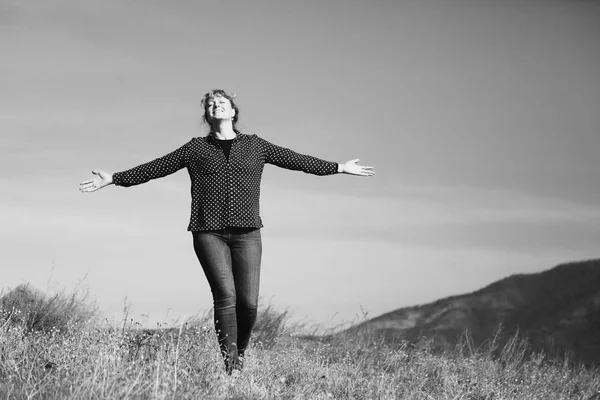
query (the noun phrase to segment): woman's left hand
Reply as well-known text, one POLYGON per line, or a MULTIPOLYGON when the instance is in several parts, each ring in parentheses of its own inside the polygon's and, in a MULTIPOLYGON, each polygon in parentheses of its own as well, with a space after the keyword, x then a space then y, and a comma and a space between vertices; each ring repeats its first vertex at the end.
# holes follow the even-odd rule
POLYGON ((363 166, 356 163, 360 160, 358 159, 353 159, 343 164, 339 164, 338 172, 352 175, 363 176, 371 176, 375 174, 373 167, 367 166, 363 166))

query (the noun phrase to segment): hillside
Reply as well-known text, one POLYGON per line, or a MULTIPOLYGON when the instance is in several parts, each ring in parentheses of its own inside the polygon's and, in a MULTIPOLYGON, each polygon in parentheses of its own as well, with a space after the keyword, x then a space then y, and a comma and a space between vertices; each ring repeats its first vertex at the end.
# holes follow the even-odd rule
POLYGON ((554 355, 569 352, 574 359, 589 364, 600 364, 600 259, 558 265, 549 270, 538 273, 514 275, 493 283, 473 293, 445 298, 425 305, 403 308, 387 313, 352 327, 336 336, 365 337, 392 343, 404 340, 415 341, 423 337, 431 339, 437 349, 451 349, 463 333, 468 330, 477 348, 491 339, 501 323, 502 331, 498 339, 501 344, 516 333, 526 337, 534 350, 541 350, 554 355))

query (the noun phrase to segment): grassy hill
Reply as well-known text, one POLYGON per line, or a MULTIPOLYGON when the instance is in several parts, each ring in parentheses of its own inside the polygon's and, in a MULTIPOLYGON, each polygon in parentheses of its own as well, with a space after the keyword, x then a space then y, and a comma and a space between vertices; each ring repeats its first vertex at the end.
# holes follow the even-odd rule
POLYGON ((589 364, 600 363, 600 259, 558 265, 549 270, 538 273, 514 275, 493 283, 475 292, 446 298, 425 305, 403 308, 387 313, 352 327, 336 335, 340 337, 367 337, 391 344, 406 341, 413 342, 423 338, 432 339, 434 348, 447 350, 454 348, 461 335, 468 331, 474 346, 479 347, 494 337, 502 346, 517 333, 529 341, 529 349, 555 355, 570 354, 573 359, 589 364), (501 324, 501 330, 498 335, 498 328, 501 324))
POLYGON ((432 342, 396 342, 396 333, 433 333, 449 343, 462 327, 473 327, 472 318, 479 320, 478 340, 483 340, 500 315, 506 320, 536 326, 541 323, 568 337, 569 332, 588 332, 590 315, 598 304, 596 262, 562 266, 540 274, 510 277, 472 294, 445 299, 425 306, 400 310, 356 327, 342 335, 330 337, 326 340, 302 340, 285 322, 286 313, 270 307, 262 308, 242 374, 235 376, 225 374, 210 314, 183 323, 177 328, 146 330, 127 317, 116 326, 108 325, 95 312, 95 307, 78 294, 45 295, 29 287, 23 287, 0 300, 0 398, 13 399, 280 399, 325 399, 506 400, 510 399, 579 400, 600 400, 600 370, 536 353, 516 336, 507 338, 503 346, 476 348, 463 336, 457 346, 443 353, 436 351, 432 342), (387 340, 373 340, 366 332, 394 333, 387 340))

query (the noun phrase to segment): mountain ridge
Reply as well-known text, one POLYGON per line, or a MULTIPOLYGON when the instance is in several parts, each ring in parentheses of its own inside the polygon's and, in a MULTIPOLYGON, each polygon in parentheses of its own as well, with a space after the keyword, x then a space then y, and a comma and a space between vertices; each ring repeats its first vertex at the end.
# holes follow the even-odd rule
POLYGON ((600 258, 560 264, 548 270, 529 274, 515 274, 499 280, 473 292, 443 298, 430 303, 397 309, 360 323, 334 335, 340 337, 366 337, 392 344, 404 341, 415 342, 424 338, 432 340, 434 347, 441 350, 451 350, 467 330, 473 342, 478 347, 495 337, 501 344, 517 334, 527 340, 532 351, 543 351, 549 355, 562 356, 568 353, 573 359, 588 364, 600 364, 600 258))

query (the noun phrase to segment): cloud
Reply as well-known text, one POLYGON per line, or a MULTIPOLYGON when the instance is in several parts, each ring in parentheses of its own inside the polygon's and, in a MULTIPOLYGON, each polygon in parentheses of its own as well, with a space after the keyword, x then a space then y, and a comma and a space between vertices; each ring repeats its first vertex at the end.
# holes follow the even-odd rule
POLYGON ((326 219, 336 222, 337 226, 351 229, 387 227, 436 227, 447 225, 526 223, 559 223, 592 224, 600 220, 600 205, 579 204, 571 201, 506 190, 457 186, 424 187, 420 186, 410 187, 397 183, 396 190, 384 196, 356 195, 352 193, 345 194, 310 192, 288 187, 284 188, 268 183, 264 185, 266 212, 276 218, 285 216, 295 222, 300 222, 304 220, 319 221, 326 219), (315 212, 305 212, 307 206, 315 212))
POLYGON ((585 256, 592 254, 600 234, 600 207, 511 191, 457 186, 423 187, 398 186, 398 190, 391 196, 375 197, 301 191, 267 184, 263 194, 264 215, 265 225, 279 236, 291 238, 315 237, 321 240, 344 241, 348 242, 359 239, 369 242, 383 242, 392 243, 402 248, 421 247, 434 252, 456 250, 473 251, 477 250, 527 254, 571 254, 585 256))
POLYGON ((401 192, 434 203, 438 209, 442 208, 448 211, 449 222, 500 222, 579 222, 584 223, 600 219, 600 204, 583 204, 567 200, 504 189, 498 189, 486 187, 452 186, 440 186, 438 187, 414 187, 410 188, 402 187, 401 192))

